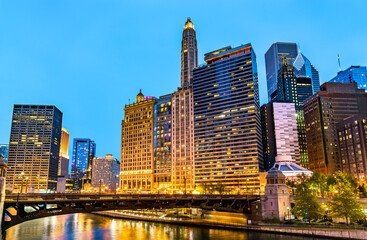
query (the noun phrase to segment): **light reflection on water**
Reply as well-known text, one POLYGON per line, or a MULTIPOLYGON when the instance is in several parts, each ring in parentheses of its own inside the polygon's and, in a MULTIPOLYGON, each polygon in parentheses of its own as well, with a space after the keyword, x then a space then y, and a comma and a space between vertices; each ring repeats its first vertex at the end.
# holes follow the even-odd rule
POLYGON ((192 227, 157 223, 116 219, 89 214, 70 214, 32 220, 15 226, 8 229, 6 235, 7 240, 53 239, 62 240, 81 240, 102 239, 143 240, 169 240, 173 239, 182 240, 223 240, 231 239, 240 240, 267 240, 271 239, 280 240, 308 240, 317 238, 311 238, 253 232, 238 231, 192 227))

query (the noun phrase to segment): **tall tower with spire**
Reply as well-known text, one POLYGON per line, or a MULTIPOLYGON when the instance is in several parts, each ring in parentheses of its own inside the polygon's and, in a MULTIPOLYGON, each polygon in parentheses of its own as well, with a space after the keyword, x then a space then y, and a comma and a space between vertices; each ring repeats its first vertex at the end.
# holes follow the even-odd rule
POLYGON ((196 32, 194 28, 194 24, 191 22, 191 18, 187 18, 187 20, 184 26, 182 37, 181 60, 181 87, 183 88, 188 87, 191 83, 192 82, 193 70, 197 66, 198 62, 198 55, 197 57, 198 52, 197 47, 196 32))

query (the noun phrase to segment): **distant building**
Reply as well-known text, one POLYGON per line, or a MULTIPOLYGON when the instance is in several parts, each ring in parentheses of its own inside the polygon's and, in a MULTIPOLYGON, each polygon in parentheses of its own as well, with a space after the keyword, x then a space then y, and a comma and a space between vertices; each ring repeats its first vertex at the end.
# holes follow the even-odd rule
POLYGON ((9 148, 9 144, 0 144, 0 155, 4 156, 3 157, 3 161, 6 163, 7 163, 8 155, 9 148))
POLYGON ((58 176, 57 187, 57 188, 56 192, 61 193, 70 193, 74 191, 73 186, 74 188, 74 183, 73 179, 69 178, 66 176, 58 176))
POLYGON ((298 136, 299 140, 300 164, 304 167, 308 168, 308 157, 306 141, 305 129, 304 122, 303 105, 303 101, 312 95, 312 82, 311 78, 304 77, 300 76, 298 78, 295 74, 294 66, 288 64, 286 56, 282 56, 282 66, 279 70, 278 74, 277 89, 273 92, 272 96, 272 101, 290 102, 295 104, 297 124, 298 136))
POLYGON ((360 115, 355 115, 347 118, 337 124, 339 155, 341 163, 341 170, 350 174, 357 178, 358 182, 361 184, 365 182, 367 178, 367 115, 362 116, 360 115))
POLYGON ((193 70, 198 64, 198 53, 196 36, 196 32, 194 28, 194 24, 192 23, 190 18, 187 18, 182 35, 181 58, 181 87, 186 87, 190 85, 191 85, 192 81, 193 74, 193 70))
POLYGON ((300 164, 300 159, 298 137, 295 104, 286 102, 273 102, 275 103, 264 104, 261 108, 262 127, 263 137, 264 165, 266 172, 275 164, 276 157, 278 161, 291 161, 300 164))
POLYGON ((342 169, 341 163, 339 155, 338 142, 337 123, 341 122, 346 118, 356 114, 367 114, 367 95, 364 90, 358 89, 356 83, 337 83, 327 82, 320 86, 320 91, 313 95, 305 101, 303 105, 307 143, 309 162, 309 170, 326 174, 332 174, 337 170, 342 169))
POLYGON ((172 123, 172 115, 171 111, 172 105, 172 98, 173 94, 169 94, 160 97, 157 101, 155 105, 154 114, 154 188, 156 189, 160 188, 160 189, 168 191, 172 189, 172 135, 171 129, 172 123))
POLYGON ((92 176, 92 181, 91 183, 92 187, 97 188, 101 185, 102 187, 106 188, 105 191, 114 191, 115 189, 115 176, 116 178, 116 189, 118 186, 118 178, 117 178, 120 173, 120 163, 117 159, 113 158, 113 154, 108 154, 104 157, 96 157, 93 159, 92 176))
POLYGON ((330 82, 343 83, 357 83, 358 88, 362 89, 367 90, 367 70, 366 66, 352 66, 347 69, 343 71, 338 72, 337 76, 336 76, 329 81, 330 82))
POLYGON ((312 89, 312 94, 313 94, 320 90, 320 85, 319 74, 315 67, 311 64, 310 60, 307 58, 299 51, 299 52, 292 64, 293 63, 295 76, 298 78, 309 78, 311 79, 312 89))
POLYGON ((61 137, 60 151, 59 156, 58 171, 58 175, 64 176, 68 176, 69 174, 69 157, 68 153, 69 141, 69 135, 68 131, 64 128, 62 128, 61 137))
POLYGON ((151 191, 153 186, 154 174, 153 175, 154 159, 154 107, 156 102, 156 98, 145 98, 141 91, 136 98, 136 102, 125 106, 124 110, 125 112, 124 120, 122 121, 121 150, 121 165, 120 188, 125 191, 136 191, 140 190, 145 191, 151 191))
POLYGON ((28 186, 33 186, 34 192, 39 192, 56 191, 61 134, 62 122, 62 112, 54 106, 44 105, 14 105, 13 115, 9 148, 8 163, 7 182, 11 184, 14 192, 19 192, 21 189, 26 190, 25 181, 28 186), (22 187, 22 181, 24 184, 22 187))
POLYGON ((259 173, 263 168, 259 95, 256 56, 250 43, 246 44, 235 48, 227 47, 205 54, 205 60, 207 64, 194 69, 193 87, 194 105, 195 180, 196 186, 204 188, 210 184, 216 184, 227 191, 231 191, 244 193, 259 194, 260 190, 259 173))
POLYGON ((278 73, 282 65, 282 56, 286 56, 288 66, 291 65, 296 57, 298 52, 297 43, 284 43, 278 42, 271 45, 271 46, 268 50, 265 55, 266 75, 267 81, 268 97, 269 101, 272 99, 271 96, 277 89, 278 73))
POLYGON ((88 138, 74 138, 73 143, 73 156, 71 168, 71 178, 74 179, 74 186, 75 190, 79 190, 83 189, 84 183, 91 181, 93 157, 94 159, 96 152, 96 143, 88 138))

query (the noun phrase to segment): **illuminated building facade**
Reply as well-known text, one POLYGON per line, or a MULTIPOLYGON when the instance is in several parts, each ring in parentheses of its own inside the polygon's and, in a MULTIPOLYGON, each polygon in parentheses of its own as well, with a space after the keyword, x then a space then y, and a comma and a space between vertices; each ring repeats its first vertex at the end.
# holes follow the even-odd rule
POLYGON ((68 131, 64 128, 62 128, 61 137, 61 141, 59 157, 58 171, 58 175, 61 176, 69 176, 68 170, 69 168, 69 157, 68 153, 69 139, 69 135, 68 131))
POLYGON ((3 160, 6 164, 8 157, 9 145, 7 144, 0 144, 0 155, 4 156, 3 157, 3 160))
POLYGON ((326 174, 332 174, 336 171, 342 169, 339 153, 338 144, 338 137, 336 124, 353 115, 362 114, 367 114, 367 95, 364 90, 358 89, 356 83, 335 83, 327 82, 320 86, 320 91, 313 95, 305 101, 303 105, 308 153, 309 163, 309 170, 326 174))
POLYGON ((194 69, 193 87, 194 105, 195 180, 196 186, 205 188, 211 184, 223 186, 226 191, 238 191, 242 193, 259 194, 260 188, 259 171, 263 169, 261 126, 256 58, 250 43, 235 48, 227 47, 205 54, 206 65, 194 69))
POLYGON ((154 174, 153 175, 154 163, 154 106, 156 102, 155 98, 147 98, 140 92, 136 98, 136 103, 125 105, 125 116, 122 122, 121 149, 121 161, 120 184, 121 189, 126 191, 133 190, 151 191, 153 186, 154 174))
POLYGON ((360 115, 356 115, 349 117, 337 124, 339 155, 341 162, 341 170, 350 174, 354 176, 358 181, 360 185, 364 183, 367 177, 367 115, 362 116, 360 115))
POLYGON ((83 189, 83 185, 87 182, 91 183, 90 182, 92 177, 92 167, 93 159, 96 153, 96 143, 88 138, 74 138, 73 143, 73 158, 71 168, 71 178, 74 179, 74 189, 79 190, 83 189))
POLYGON ((190 18, 187 18, 187 21, 184 26, 184 30, 182 34, 182 38, 181 59, 181 85, 182 87, 186 87, 190 85, 192 81, 193 72, 192 72, 195 67, 197 66, 198 62, 196 32, 194 28, 194 24, 192 23, 190 18))
POLYGON ((110 192, 115 190, 115 176, 116 178, 116 189, 118 186, 117 176, 120 174, 120 162, 116 159, 114 158, 112 154, 106 154, 106 156, 104 157, 96 157, 93 159, 92 174, 92 179, 91 183, 92 187, 97 188, 101 185, 104 189, 102 190, 105 191, 110 192))
POLYGON ((14 105, 12 124, 9 148, 7 178, 7 182, 11 184, 14 192, 20 192, 21 188, 24 193, 27 186, 32 186, 35 192, 46 192, 50 190, 56 191, 60 144, 62 124, 62 113, 56 106, 42 105, 14 105))
POLYGON ((172 183, 174 192, 192 191, 195 187, 194 170, 194 130, 193 126, 194 122, 193 115, 193 96, 192 87, 179 90, 173 94, 172 103, 172 183))
POLYGON ((172 186, 171 187, 172 169, 172 150, 171 119, 172 98, 173 94, 169 94, 160 97, 157 101, 155 105, 154 112, 154 174, 154 189, 162 189, 162 191, 170 191, 172 186))
POLYGON ((287 102, 273 102, 275 103, 264 104, 261 108, 262 130, 263 135, 264 167, 267 172, 274 165, 275 161, 287 161, 299 164, 300 161, 299 148, 297 126, 295 104, 287 102))

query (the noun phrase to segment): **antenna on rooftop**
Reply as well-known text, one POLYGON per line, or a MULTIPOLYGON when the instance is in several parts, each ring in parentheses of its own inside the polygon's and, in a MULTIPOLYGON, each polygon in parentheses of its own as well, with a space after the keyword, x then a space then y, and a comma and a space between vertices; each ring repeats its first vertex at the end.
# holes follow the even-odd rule
POLYGON ((130 98, 129 100, 129 106, 130 104, 130 98))
POLYGON ((339 73, 341 71, 341 67, 339 54, 337 55, 338 57, 338 61, 339 69, 339 73))

